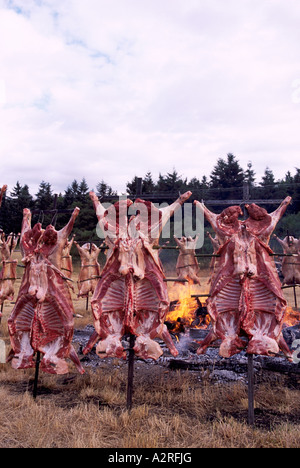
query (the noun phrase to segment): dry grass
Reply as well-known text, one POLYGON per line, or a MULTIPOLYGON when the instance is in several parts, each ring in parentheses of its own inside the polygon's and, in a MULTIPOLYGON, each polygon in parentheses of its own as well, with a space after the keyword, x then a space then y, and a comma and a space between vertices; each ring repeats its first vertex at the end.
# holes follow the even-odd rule
MULTIPOLYGON (((89 370, 82 376, 72 372, 67 376, 52 376, 40 373, 38 398, 34 400, 32 396, 32 384, 35 370, 13 371, 9 364, 0 364, 0 447, 21 448, 149 448, 240 447, 300 447, 300 392, 298 388, 288 389, 280 383, 262 384, 255 389, 255 427, 247 426, 247 387, 242 384, 214 385, 200 373, 166 371, 161 366, 139 362, 135 369, 133 409, 129 413, 126 408, 127 364, 117 360, 108 362, 104 360, 96 370, 89 370)), ((91 311, 85 312, 85 300, 76 298, 74 293, 73 298, 76 313, 83 316, 75 319, 75 327, 80 328, 92 322, 91 311)), ((6 322, 13 305, 6 303, 0 330, 0 337, 9 343, 6 322)))
POLYGON ((167 372, 157 366, 153 366, 153 374, 143 367, 145 363, 140 363, 135 374, 135 390, 132 412, 126 411, 126 365, 109 365, 104 363, 95 371, 88 371, 83 377, 73 373, 68 376, 52 376, 41 374, 39 384, 39 392, 35 401, 32 397, 33 371, 14 371, 7 365, 2 365, 0 371, 0 447, 51 448, 137 448, 254 447, 300 447, 300 390, 276 387, 265 384, 256 388, 256 425, 253 429, 247 425, 247 388, 241 384, 216 386, 199 379, 199 375, 183 372, 167 372))

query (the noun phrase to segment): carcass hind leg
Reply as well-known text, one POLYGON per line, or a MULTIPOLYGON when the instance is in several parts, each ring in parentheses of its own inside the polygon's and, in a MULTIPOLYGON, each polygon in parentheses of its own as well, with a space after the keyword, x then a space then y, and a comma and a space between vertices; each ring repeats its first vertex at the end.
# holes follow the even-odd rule
POLYGON ((157 335, 159 337, 164 341, 173 357, 177 357, 179 353, 175 346, 173 342, 170 334, 165 324, 163 324, 161 328, 161 332, 157 335))
POLYGON ((245 348, 245 342, 239 337, 240 329, 240 325, 239 312, 235 310, 231 311, 220 313, 215 324, 215 332, 217 337, 221 338, 222 342, 220 346, 219 353, 222 357, 230 357, 238 353, 245 348))
POLYGON ((256 310, 254 322, 252 328, 247 332, 250 336, 250 340, 247 349, 247 354, 271 355, 279 354, 279 348, 278 343, 280 332, 280 325, 276 319, 275 315, 271 313, 256 310))
POLYGON ((126 353, 122 345, 121 340, 122 336, 116 334, 114 335, 108 335, 104 340, 100 340, 96 348, 96 352, 99 357, 102 358, 108 357, 108 356, 120 358, 126 358, 126 353))
POLYGON ((163 352, 159 344, 146 335, 141 335, 136 338, 134 349, 136 356, 138 356, 143 359, 150 359, 157 360, 161 355, 162 357, 163 352))
POLYGON ((123 319, 124 315, 118 311, 110 311, 102 314, 99 320, 95 320, 94 325, 99 337, 99 342, 96 348, 96 352, 99 357, 103 358, 108 356, 122 358, 126 358, 126 353, 124 350, 121 340, 124 333, 123 319))
POLYGON ((15 351, 11 361, 12 361, 12 367, 15 369, 23 369, 35 367, 35 363, 33 359, 34 350, 33 349, 30 342, 30 332, 24 332, 26 331, 17 333, 18 337, 14 336, 14 347, 15 351), (16 344, 17 341, 17 346, 16 344))
POLYGON ((77 369, 80 374, 84 374, 85 372, 85 371, 81 364, 77 354, 73 346, 71 344, 70 352, 69 356, 71 360, 72 360, 75 365, 77 369))
POLYGON ((91 336, 87 344, 82 351, 84 355, 87 355, 89 353, 99 340, 100 338, 97 332, 95 331, 94 331, 91 336))
POLYGON ((41 346, 39 350, 45 354, 41 362, 41 370, 48 373, 53 374, 65 374, 69 372, 68 365, 65 359, 58 356, 59 353, 63 347, 63 337, 58 337, 51 342, 43 346, 41 346))
POLYGON ((197 343, 200 345, 198 349, 197 350, 197 354, 200 355, 205 353, 209 345, 218 339, 217 335, 215 334, 214 330, 210 330, 210 331, 206 337, 205 338, 205 339, 197 343))

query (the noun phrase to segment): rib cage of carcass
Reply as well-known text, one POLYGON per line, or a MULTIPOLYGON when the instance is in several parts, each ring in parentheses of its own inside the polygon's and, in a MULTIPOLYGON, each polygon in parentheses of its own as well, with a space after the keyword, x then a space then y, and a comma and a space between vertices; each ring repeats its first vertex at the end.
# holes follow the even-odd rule
POLYGON ((282 335, 282 329, 287 303, 283 295, 279 278, 272 255, 272 251, 268 245, 270 237, 276 225, 284 213, 291 200, 288 196, 273 213, 268 214, 266 210, 254 204, 245 205, 249 216, 245 221, 239 221, 239 216, 243 214, 239 206, 231 206, 218 215, 209 211, 203 203, 195 202, 196 206, 202 211, 214 230, 220 247, 217 253, 219 257, 212 275, 209 297, 207 301, 208 311, 212 321, 213 327, 205 339, 201 342, 197 352, 201 355, 214 340, 221 339, 219 354, 224 357, 229 357, 245 349, 250 354, 275 355, 281 349, 287 357, 291 360, 291 353, 282 335))
POLYGON ((161 231, 171 216, 190 197, 191 192, 186 193, 168 207, 158 209, 150 202, 138 199, 134 203, 130 200, 122 200, 116 203, 106 210, 92 191, 91 196, 101 229, 105 234, 105 241, 108 247, 106 263, 103 269, 91 302, 94 319, 95 331, 83 352, 87 354, 98 341, 96 352, 100 357, 113 356, 125 358, 126 354, 122 344, 122 336, 129 334, 135 335, 134 351, 136 355, 144 359, 158 359, 163 352, 158 342, 153 340, 158 337, 164 341, 173 356, 177 356, 178 352, 164 322, 169 306, 168 293, 163 270, 159 257, 158 250, 153 249, 158 243, 161 231), (135 213, 128 221, 127 212, 129 205, 131 213, 135 213))
POLYGON ((56 231, 53 226, 49 226, 44 230, 39 222, 31 229, 31 213, 28 209, 24 209, 20 244, 25 270, 15 306, 8 320, 8 325, 12 349, 7 360, 12 362, 12 367, 16 369, 35 367, 34 354, 38 351, 44 354, 40 365, 42 371, 54 374, 64 374, 68 372, 67 358, 71 359, 80 373, 84 372, 77 355, 72 345, 74 322, 74 311, 70 293, 66 282, 66 278, 61 271, 62 253, 66 240, 72 229, 80 208, 76 208, 68 224, 61 231, 56 231))

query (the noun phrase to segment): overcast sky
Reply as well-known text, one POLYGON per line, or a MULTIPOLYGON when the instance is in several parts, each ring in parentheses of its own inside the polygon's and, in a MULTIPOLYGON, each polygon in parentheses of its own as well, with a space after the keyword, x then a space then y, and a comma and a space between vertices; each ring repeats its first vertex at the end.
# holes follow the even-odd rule
POLYGON ((251 161, 259 182, 267 166, 272 169, 276 178, 283 178, 286 172, 300 166, 300 0, 115 0, 0 0, 0 185, 7 183, 11 191, 17 180, 28 185, 34 194, 41 180, 50 182, 55 192, 63 191, 74 179, 81 180, 84 176, 91 189, 103 179, 117 191, 125 191, 127 181, 151 171, 154 179, 175 169, 186 178, 208 176, 219 158, 230 152, 236 156, 243 168, 251 161))

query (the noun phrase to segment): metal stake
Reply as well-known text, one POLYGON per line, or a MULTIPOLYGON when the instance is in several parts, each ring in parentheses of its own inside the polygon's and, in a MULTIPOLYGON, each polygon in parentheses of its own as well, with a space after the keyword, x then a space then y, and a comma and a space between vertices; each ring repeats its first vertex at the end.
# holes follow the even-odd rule
POLYGON ((128 374, 127 395, 127 409, 130 410, 132 409, 133 386, 134 368, 134 352, 133 348, 135 343, 136 336, 130 333, 130 337, 128 353, 128 374))
POLYGON ((253 354, 248 354, 248 406, 248 424, 252 426, 254 425, 254 377, 253 358, 253 354))
POLYGON ((297 303, 296 288, 294 283, 293 287, 294 295, 294 299, 295 307, 297 310, 297 303))
POLYGON ((37 351, 36 356, 35 376, 34 381, 33 394, 33 398, 36 399, 37 393, 38 378, 39 374, 40 356, 41 355, 40 351, 37 351))

